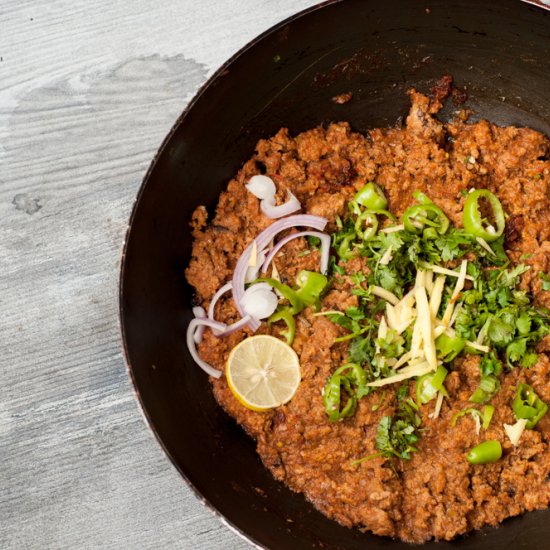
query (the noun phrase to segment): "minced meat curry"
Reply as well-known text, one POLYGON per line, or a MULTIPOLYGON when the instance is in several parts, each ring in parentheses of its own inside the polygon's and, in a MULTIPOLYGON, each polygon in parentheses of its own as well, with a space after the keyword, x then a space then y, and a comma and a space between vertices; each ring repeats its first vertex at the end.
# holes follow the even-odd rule
MULTIPOLYGON (((310 130, 293 137, 283 128, 272 138, 259 141, 253 154, 220 196, 214 218, 208 221, 205 207, 197 207, 192 220, 194 240, 192 258, 185 275, 196 292, 195 302, 207 308, 217 290, 231 280, 240 255, 273 221, 262 212, 258 198, 245 187, 254 175, 265 174, 276 184, 276 203, 284 203, 290 191, 301 204, 303 213, 326 218, 333 239, 327 285, 316 307, 305 307, 293 317, 296 329, 291 343, 300 361, 301 383, 290 402, 262 413, 247 409, 233 394, 224 376, 211 379, 216 400, 256 441, 260 458, 276 478, 311 501, 318 510, 343 525, 414 543, 456 536, 528 511, 547 507, 550 500, 550 415, 543 414, 550 399, 550 341, 546 306, 550 306, 550 140, 529 128, 499 127, 486 121, 469 123, 463 115, 445 124, 436 119, 442 99, 410 91, 412 107, 403 127, 370 130, 366 135, 354 132, 345 121, 310 130), (412 266, 428 270, 436 263, 443 265, 425 285, 430 300, 441 268, 457 271, 442 284, 441 315, 446 304, 455 316, 443 327, 445 342, 436 340, 438 365, 445 371, 439 382, 417 376, 385 385, 383 380, 394 375, 398 359, 415 347, 413 327, 391 330, 392 308, 418 286, 412 266), (466 251, 464 234, 465 206, 474 188, 497 198, 506 217, 499 240, 497 214, 490 201, 479 200, 478 215, 489 220, 466 251), (357 193, 374 181, 385 197, 383 208, 366 215, 357 193), (487 460, 469 460, 468 453, 483 441, 499 447, 499 454, 487 460), (469 274, 458 291, 452 293, 461 267, 469 274), (336 370, 351 361, 360 370, 349 370, 335 378, 336 370), (361 217, 378 225, 358 231, 357 220, 361 217), (337 400, 331 405, 331 394, 336 379, 337 400), (509 435, 517 428, 521 431, 519 442, 509 435), (369 287, 382 289, 375 301, 369 287), (364 384, 381 379, 379 386, 364 384)), ((289 241, 273 260, 282 284, 291 286, 300 272, 319 272, 320 246, 314 239, 300 238, 289 241)), ((247 327, 219 339, 208 327, 197 347, 201 359, 222 372, 232 348, 254 333, 247 327)), ((215 319, 229 325, 242 319, 230 293, 216 302, 215 319)), ((285 341, 284 323, 262 323, 255 334, 270 334, 285 341)))

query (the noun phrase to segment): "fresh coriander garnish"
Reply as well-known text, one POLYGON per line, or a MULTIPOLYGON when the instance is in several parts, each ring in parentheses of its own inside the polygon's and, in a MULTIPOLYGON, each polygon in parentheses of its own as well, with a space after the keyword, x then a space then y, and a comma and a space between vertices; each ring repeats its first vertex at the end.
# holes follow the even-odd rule
POLYGON ((401 386, 397 393, 398 405, 395 415, 382 417, 377 428, 376 443, 376 447, 385 458, 390 458, 395 457, 407 460, 410 459, 412 453, 417 451, 416 443, 420 440, 420 435, 418 429, 421 424, 421 418, 418 412, 418 408, 411 399, 407 399, 408 389, 408 384, 406 383, 401 386))
POLYGON ((545 291, 550 291, 550 276, 543 272, 539 272, 539 277, 542 281, 542 290, 545 291))
MULTIPOLYGON (((468 354, 480 354, 480 385, 470 398, 471 402, 485 404, 483 414, 476 409, 469 409, 477 420, 488 426, 495 407, 487 404, 499 389, 501 371, 518 366, 529 368, 537 362, 535 346, 550 330, 550 314, 547 309, 535 306, 530 295, 519 287, 521 277, 530 267, 520 264, 511 268, 504 247, 504 213, 498 198, 487 190, 479 190, 468 194, 469 211, 463 213, 465 230, 452 227, 445 213, 423 193, 415 192, 416 204, 407 209, 400 223, 386 210, 387 202, 381 189, 369 183, 349 204, 349 215, 336 221, 338 230, 332 237, 336 255, 330 260, 331 273, 339 275, 357 300, 356 305, 338 313, 327 313, 327 318, 344 328, 348 333, 337 338, 335 342, 348 342, 348 363, 336 371, 325 387, 325 407, 331 420, 340 420, 354 414, 359 399, 380 387, 416 377, 420 404, 425 407, 435 399, 434 409, 430 416, 437 419, 447 393, 444 384, 445 374, 456 358, 468 354), (368 268, 353 272, 343 268, 347 261, 360 256, 368 268), (491 219, 483 217, 490 209, 491 219)), ((409 458, 419 439, 420 418, 417 404, 403 395, 407 382, 399 389, 397 413, 381 418, 375 441, 379 452, 372 456, 409 458)), ((550 290, 550 276, 540 272, 543 290, 550 290)))

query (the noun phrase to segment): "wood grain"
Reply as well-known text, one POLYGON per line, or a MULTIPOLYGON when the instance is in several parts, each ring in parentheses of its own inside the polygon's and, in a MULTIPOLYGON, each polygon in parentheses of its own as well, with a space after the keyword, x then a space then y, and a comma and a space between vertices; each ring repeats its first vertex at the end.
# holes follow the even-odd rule
POLYGON ((200 85, 229 55, 271 25, 316 2, 304 0, 162 1, 4 0, 0 6, 0 221, 0 344, 4 355, 0 364, 0 549, 43 548, 174 548, 243 549, 249 547, 202 506, 173 469, 146 427, 135 403, 120 351, 117 303, 119 256, 130 210, 146 166, 173 122, 200 85))

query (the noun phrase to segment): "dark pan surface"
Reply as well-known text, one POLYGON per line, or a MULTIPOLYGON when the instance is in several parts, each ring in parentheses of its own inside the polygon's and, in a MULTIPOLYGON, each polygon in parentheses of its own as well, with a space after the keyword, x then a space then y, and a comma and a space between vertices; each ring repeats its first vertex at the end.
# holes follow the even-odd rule
MULTIPOLYGON (((395 124, 408 110, 407 88, 414 86, 425 92, 442 74, 451 73, 459 85, 467 86, 476 117, 489 119, 497 123, 530 126, 550 135, 550 104, 548 97, 550 66, 550 13, 515 0, 402 0, 346 0, 328 3, 292 18, 266 33, 228 62, 207 84, 176 123, 149 170, 134 209, 124 255, 121 284, 121 320, 129 370, 147 418, 155 434, 181 474, 201 497, 250 540, 271 549, 398 549, 410 546, 341 527, 318 513, 310 504, 275 481, 256 456, 253 441, 215 404, 206 375, 195 366, 185 347, 185 329, 190 317, 191 291, 182 274, 190 256, 191 239, 188 224, 192 210, 200 203, 212 207, 222 188, 252 152, 256 141, 286 126, 294 133, 335 120, 348 120, 356 131, 395 124), (355 93, 353 101, 335 106, 330 97, 348 91, 355 93)), ((427 548, 544 548, 550 538, 550 510, 510 520, 498 529, 487 529, 449 544, 428 544, 427 548)))

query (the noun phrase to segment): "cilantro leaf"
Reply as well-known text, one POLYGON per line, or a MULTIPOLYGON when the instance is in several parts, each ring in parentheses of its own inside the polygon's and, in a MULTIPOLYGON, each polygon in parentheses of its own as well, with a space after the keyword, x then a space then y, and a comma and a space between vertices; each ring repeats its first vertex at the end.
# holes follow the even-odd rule
POLYGON ((533 351, 526 353, 521 360, 520 364, 524 368, 529 368, 535 365, 538 359, 538 355, 534 352, 533 351))
POLYGON ((481 358, 479 366, 481 373, 482 377, 486 377, 490 375, 500 375, 502 371, 502 365, 496 356, 494 352, 485 355, 481 358))
POLYGON ((365 318, 365 314, 364 313, 361 309, 356 306, 348 307, 345 311, 345 315, 355 321, 357 321, 361 320, 365 318))
POLYGON ((539 272, 539 276, 542 280, 542 290, 545 291, 550 291, 550 276, 543 272, 539 272))
POLYGON ((320 249, 321 241, 318 237, 312 236, 307 236, 308 244, 309 248, 314 250, 318 250, 320 249))
POLYGON ((352 340, 349 350, 349 361, 354 363, 363 364, 370 362, 375 353, 374 345, 371 338, 368 336, 366 337, 357 337, 352 340))
POLYGON ((404 383, 397 392, 398 406, 397 413, 393 416, 386 416, 382 417, 377 428, 376 441, 376 447, 384 457, 389 458, 396 457, 406 460, 410 459, 412 453, 418 450, 415 444, 419 441, 420 437, 418 429, 421 423, 421 419, 416 410, 417 406, 412 400, 406 399, 408 392, 408 384, 404 383))
POLYGON ((490 341, 498 347, 502 347, 509 343, 512 339, 516 328, 503 320, 499 318, 493 318, 490 323, 488 328, 487 335, 490 341))
POLYGON ((521 338, 513 341, 507 345, 506 349, 506 353, 509 362, 517 362, 525 355, 527 348, 527 338, 521 338))

